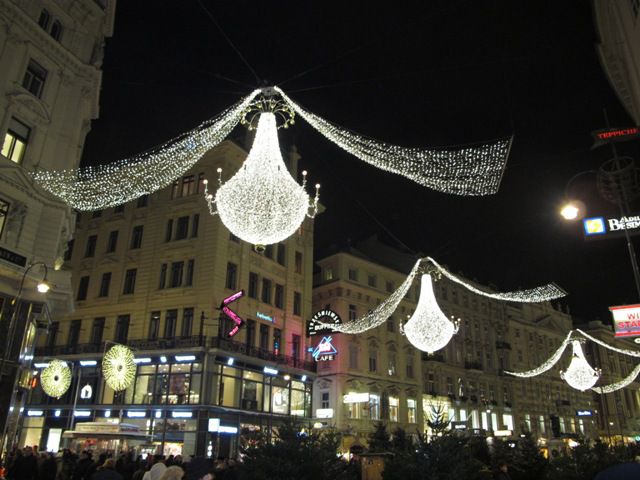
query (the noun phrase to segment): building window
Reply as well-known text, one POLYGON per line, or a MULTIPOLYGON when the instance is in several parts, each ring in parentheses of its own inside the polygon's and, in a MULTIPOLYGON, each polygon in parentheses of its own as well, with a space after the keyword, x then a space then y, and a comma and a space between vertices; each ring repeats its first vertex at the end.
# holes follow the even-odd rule
POLYGON ((352 268, 351 267, 348 271, 348 279, 352 281, 357 281, 358 277, 357 270, 352 268))
POLYGON ((303 266, 303 257, 301 252, 296 251, 295 254, 295 272, 299 274, 302 274, 303 266))
POLYGON ((270 244, 265 246, 264 255, 266 258, 273 259, 273 255, 274 251, 273 248, 273 244, 270 244))
POLYGON ((125 209, 125 204, 121 204, 114 207, 114 214, 117 214, 124 213, 125 209))
POLYGON ((377 372, 377 350, 373 349, 372 348, 369 352, 369 371, 372 372, 377 372))
POLYGON ((172 237, 173 227, 173 219, 168 219, 167 224, 165 232, 165 242, 170 242, 172 237))
POLYGON ((406 360, 406 377, 409 378, 413 378, 414 376, 413 354, 408 354, 406 360))
POLYGON ((393 317, 389 317, 387 321, 387 330, 388 332, 393 333, 395 332, 395 321, 393 317))
POLYGON ((160 311, 153 311, 150 318, 149 331, 148 336, 149 340, 156 340, 159 334, 160 320, 160 311))
POLYGON ((56 20, 53 21, 51 28, 50 34, 53 39, 57 41, 60 41, 62 35, 63 29, 62 25, 60 21, 56 19, 56 20))
POLYGON ((228 262, 227 267, 225 284, 225 288, 233 290, 237 289, 237 270, 238 268, 236 264, 228 262))
MULTIPOLYGON (((72 239, 67 242, 67 247, 64 254, 64 260, 66 261, 70 261, 72 257, 73 254, 74 240, 72 239)), ((1 235, 1 227, 0 229, 0 237, 1 235)), ((2 220, 2 217, 0 217, 0 220, 2 220)))
POLYGON ((187 263, 187 267, 185 281, 185 286, 193 286, 194 268, 195 260, 193 259, 189 259, 187 263))
POLYGON ((416 404, 417 406, 416 401, 415 399, 407 399, 407 419, 408 423, 415 424, 416 422, 416 409, 417 411, 416 404))
POLYGON ((166 286, 167 265, 166 263, 165 263, 161 265, 160 277, 159 282, 159 289, 164 289, 166 286))
POLYGON ((93 321, 91 335, 91 343, 94 345, 98 345, 102 343, 104 329, 105 321, 105 317, 95 318, 93 321))
POLYGON ((127 269, 125 275, 123 291, 123 294, 133 294, 135 289, 135 284, 137 272, 137 269, 127 269))
POLYGON ((322 392, 321 395, 321 407, 322 409, 326 409, 330 408, 330 396, 329 392, 322 392))
POLYGON ((377 283, 377 279, 375 275, 368 275, 368 280, 367 278, 368 284, 368 286, 372 287, 376 287, 377 283))
POLYGON ((171 268, 169 286, 170 288, 174 288, 182 286, 184 264, 183 260, 179 262, 171 262, 171 268))
POLYGON ((188 196, 193 195, 196 191, 196 184, 194 175, 183 176, 180 180, 175 181, 172 188, 171 198, 174 199, 188 196))
POLYGON ((4 226, 8 216, 9 207, 10 205, 7 201, 0 199, 0 237, 1 239, 4 227, 4 226))
POLYGON ((108 238, 106 252, 108 253, 112 253, 116 251, 117 245, 118 235, 118 231, 111 231, 108 238))
POLYGON ((47 337, 46 341, 47 347, 54 347, 56 344, 57 336, 59 332, 60 323, 57 321, 55 321, 51 323, 47 337))
POLYGON ((246 343, 247 347, 253 347, 255 343, 256 320, 247 320, 246 327, 246 343))
POLYGON ((143 195, 137 199, 137 203, 136 207, 138 208, 142 208, 147 207, 148 203, 148 195, 146 194, 144 195, 143 195))
POLYGON ((164 338, 169 339, 175 337, 176 330, 177 316, 177 310, 175 309, 166 310, 165 319, 164 338))
POLYGON ((259 340, 259 345, 260 349, 267 351, 268 349, 269 326, 262 324, 260 325, 259 340))
POLYGON ((131 242, 131 249, 136 249, 141 248, 143 235, 143 225, 138 225, 133 228, 131 242))
POLYGON ((351 304, 349 304, 348 315, 349 321, 355 321, 357 317, 357 313, 356 306, 351 304))
POLYGON ((386 281, 386 291, 392 293, 394 289, 394 285, 393 282, 389 281, 386 281))
POLYGON ((262 302, 267 304, 271 304, 271 298, 272 284, 271 280, 270 280, 263 278, 262 283, 262 299, 261 297, 262 302))
POLYGON ((273 339, 273 352, 276 356, 280 355, 281 343, 281 330, 276 328, 274 328, 273 339))
POLYGON ((198 235, 199 223, 199 214, 194 214, 192 222, 191 233, 191 237, 195 239, 198 235))
POLYGON ((42 93, 47 75, 47 71, 43 67, 33 60, 30 60, 23 79, 22 86, 32 94, 40 99, 42 93))
POLYGON ((235 236, 234 234, 230 232, 229 236, 229 240, 235 243, 240 243, 240 241, 239 237, 235 236))
POLYGON ((396 371, 396 354, 393 352, 389 352, 388 355, 388 375, 391 376, 395 376, 397 372, 396 371))
POLYGON ((78 291, 76 299, 80 301, 86 300, 88 291, 90 277, 88 276, 82 276, 80 279, 79 284, 78 291))
POLYGON ((28 126, 14 118, 11 118, 7 132, 5 136, 1 154, 10 160, 18 164, 22 162, 30 136, 31 130, 28 126))
POLYGON ((68 345, 73 346, 77 345, 79 340, 81 325, 82 320, 72 320, 70 326, 68 338, 68 345))
POLYGON ((396 397, 389 397, 389 420, 393 422, 398 422, 398 413, 399 399, 396 397))
POLYGON ((373 420, 380 420, 380 395, 370 395, 369 399, 370 419, 373 420))
POLYGON ((334 268, 328 267, 324 269, 324 279, 327 281, 333 280, 334 276, 333 269, 334 268))
POLYGON ((130 319, 130 315, 119 315, 117 318, 115 334, 114 339, 116 343, 126 344, 128 339, 128 334, 130 319))
POLYGON ((50 14, 49 13, 46 9, 43 9, 40 14, 38 21, 38 25, 43 29, 46 30, 48 29, 51 18, 50 14))
POLYGON ((275 288, 274 304, 276 308, 283 309, 284 307, 284 286, 276 283, 275 288))
POLYGON ((98 297, 107 297, 109 294, 109 290, 111 278, 112 275, 111 272, 106 272, 102 274, 101 283, 98 297))
POLYGON ((358 349, 357 345, 351 344, 349 346, 349 368, 353 369, 357 369, 358 367, 358 349))
POLYGON ((178 218, 177 223, 175 238, 175 240, 179 240, 186 239, 188 235, 189 220, 189 216, 183 216, 178 218))
POLYGON ((277 246, 277 253, 276 258, 277 263, 284 266, 285 265, 286 255, 285 244, 279 243, 277 246))
POLYGON ((295 293, 294 291, 293 306, 293 314, 299 316, 301 316, 302 303, 301 293, 296 291, 295 293))
POLYGON ((294 359, 295 360, 299 359, 300 353, 300 349, 301 339, 299 335, 293 334, 292 335, 292 351, 291 355, 294 359))
POLYGON ((248 296, 251 298, 257 299, 258 297, 258 276, 255 272, 250 272, 249 275, 248 296))
POLYGON ((102 215, 102 210, 96 210, 92 212, 92 214, 91 218, 93 219, 100 218, 102 215))
POLYGON ((181 331, 181 337, 190 337, 192 334, 193 324, 194 312, 194 308, 185 308, 183 311, 183 317, 181 331))

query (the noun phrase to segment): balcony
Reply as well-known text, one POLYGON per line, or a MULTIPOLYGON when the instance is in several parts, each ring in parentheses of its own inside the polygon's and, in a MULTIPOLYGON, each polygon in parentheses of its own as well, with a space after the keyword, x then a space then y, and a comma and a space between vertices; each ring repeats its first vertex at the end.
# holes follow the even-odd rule
POLYGON ((483 366, 481 362, 477 361, 465 361, 464 368, 470 370, 476 370, 481 371, 483 370, 483 366))
POLYGON ((500 340, 497 340, 496 343, 496 349, 502 349, 511 350, 511 346, 509 342, 504 341, 500 340))
POLYGON ((206 337, 198 336, 191 336, 187 337, 177 337, 157 339, 150 340, 146 339, 129 340, 128 344, 131 348, 141 350, 158 350, 182 348, 195 348, 205 346, 206 342, 206 337))
POLYGON ((445 361, 444 354, 440 353, 429 354, 425 352, 426 353, 422 353, 422 361, 431 361, 440 362, 444 363, 445 361))

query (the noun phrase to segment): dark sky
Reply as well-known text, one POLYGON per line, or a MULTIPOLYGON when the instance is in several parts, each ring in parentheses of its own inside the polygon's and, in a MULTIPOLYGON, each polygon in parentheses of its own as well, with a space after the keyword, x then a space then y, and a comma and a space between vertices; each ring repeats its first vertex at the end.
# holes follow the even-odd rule
MULTIPOLYGON (((320 248, 377 234, 429 255, 472 278, 507 290, 555 281, 571 294, 566 300, 575 314, 610 321, 607 306, 638 302, 624 239, 584 242, 579 224, 567 224, 556 215, 568 180, 577 172, 596 168, 611 155, 607 148, 592 151, 590 132, 604 126, 602 110, 606 106, 613 125, 626 126, 632 124, 607 82, 595 52, 597 38, 589 1, 480 1, 374 2, 201 0, 256 73, 256 78, 196 0, 162 1, 119 1, 113 38, 107 41, 100 115, 87 139, 84 162, 105 163, 159 144, 215 115, 261 83, 278 84, 294 99, 313 112, 366 136, 405 146, 433 146, 472 142, 514 134, 514 144, 499 193, 488 197, 456 197, 430 191, 402 177, 384 173, 341 151, 302 121, 279 135, 283 144, 297 143, 312 183, 322 183, 321 200, 328 210, 316 219, 316 245, 320 248)), ((616 210, 598 198, 594 177, 584 176, 569 191, 587 204, 591 214, 616 210)), ((623 152, 639 158, 637 144, 624 144, 623 152)))

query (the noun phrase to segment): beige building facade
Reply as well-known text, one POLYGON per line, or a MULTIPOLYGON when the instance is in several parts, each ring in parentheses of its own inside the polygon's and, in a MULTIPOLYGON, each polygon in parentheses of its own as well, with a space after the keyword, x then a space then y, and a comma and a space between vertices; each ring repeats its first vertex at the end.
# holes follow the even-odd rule
POLYGON ((15 417, 22 405, 23 389, 28 383, 28 366, 33 354, 33 340, 38 333, 45 331, 50 319, 65 313, 72 307, 69 273, 58 271, 67 242, 73 233, 73 213, 67 205, 43 191, 32 179, 28 172, 47 169, 70 169, 78 166, 91 121, 98 117, 101 80, 102 50, 106 38, 112 35, 116 0, 42 1, 21 1, 1 0, 0 5, 0 130, 2 144, 0 154, 0 338, 1 374, 0 417, 10 419, 11 426, 4 425, 11 443, 15 417), (51 288, 45 297, 36 291, 36 284, 46 278, 51 288))
MULTIPOLYGON (((33 389, 29 409, 43 414, 26 413, 20 443, 47 445, 50 436, 73 428, 77 421, 120 422, 135 424, 151 438, 149 449, 166 454, 232 456, 245 435, 270 429, 289 414, 300 419, 309 418, 314 364, 308 361, 303 325, 311 312, 313 220, 307 219, 292 237, 261 252, 230 234, 218 216, 210 216, 204 197, 204 179, 217 179, 216 169, 234 173, 248 153, 230 140, 209 151, 192 169, 165 189, 118 207, 79 214, 75 238, 67 252, 65 267, 72 271, 75 311, 54 323, 50 335, 37 349, 35 361, 45 363, 52 358, 66 359, 74 366, 74 379, 70 391, 58 401, 44 396, 40 388, 33 389), (132 347, 139 363, 135 382, 124 392, 114 393, 104 382, 100 372, 100 358, 114 342, 132 347), (243 289, 245 295, 228 305, 246 322, 231 336, 235 324, 219 311, 223 300, 243 289), (92 398, 82 398, 79 393, 86 384, 91 385, 92 398), (220 424, 220 430, 210 431, 209 420, 220 424)), ((296 177, 299 156, 293 149, 288 158, 290 169, 296 177)))

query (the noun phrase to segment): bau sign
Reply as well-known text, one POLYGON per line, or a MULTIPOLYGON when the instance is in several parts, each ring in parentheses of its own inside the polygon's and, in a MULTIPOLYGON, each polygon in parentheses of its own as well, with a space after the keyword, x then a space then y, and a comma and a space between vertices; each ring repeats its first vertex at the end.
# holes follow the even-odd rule
POLYGON ((640 304, 634 304, 636 305, 616 306, 609 307, 613 317, 615 334, 616 337, 631 337, 640 336, 640 304))

